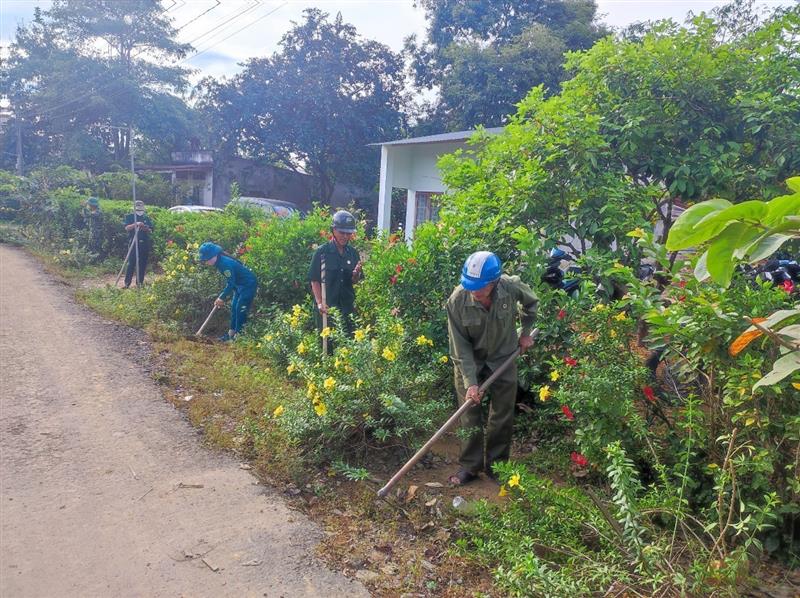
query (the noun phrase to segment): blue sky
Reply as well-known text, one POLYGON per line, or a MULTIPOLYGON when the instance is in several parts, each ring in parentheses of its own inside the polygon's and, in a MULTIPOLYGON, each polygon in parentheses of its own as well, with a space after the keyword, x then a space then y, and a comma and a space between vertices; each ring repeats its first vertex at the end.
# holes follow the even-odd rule
MULTIPOLYGON (((198 54, 184 64, 197 70, 193 80, 209 74, 216 77, 234 75, 240 68, 237 64, 251 57, 271 55, 284 32, 291 28, 291 21, 301 21, 303 9, 314 6, 333 15, 340 11, 345 21, 353 24, 362 36, 383 42, 395 50, 401 50, 404 38, 413 33, 424 36, 425 22, 423 9, 415 8, 411 0, 162 0, 166 14, 172 17, 175 26, 180 27, 179 40, 193 44, 198 54)), ((724 0, 597 0, 603 22, 614 27, 622 27, 637 21, 671 18, 682 22, 689 10, 697 13, 724 4, 724 0)), ((0 0, 0 45, 7 46, 13 38, 17 25, 31 20, 36 5, 46 9, 51 5, 48 0, 0 0)), ((791 4, 791 0, 760 0, 759 4, 770 7, 791 4)))

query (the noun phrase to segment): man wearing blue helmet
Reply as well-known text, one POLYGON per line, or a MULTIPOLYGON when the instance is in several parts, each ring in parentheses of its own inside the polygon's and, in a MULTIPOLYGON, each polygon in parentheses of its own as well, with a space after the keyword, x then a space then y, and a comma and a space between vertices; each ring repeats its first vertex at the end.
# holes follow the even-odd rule
POLYGON ((256 293, 257 287, 257 279, 253 272, 238 260, 225 253, 220 246, 211 242, 206 242, 201 245, 198 252, 198 260, 207 265, 216 267, 226 279, 226 286, 215 301, 215 306, 219 308, 224 307, 224 301, 232 292, 231 317, 229 331, 219 339, 225 341, 232 340, 241 330, 247 320, 248 312, 256 293))
POLYGON ((484 414, 479 387, 518 347, 522 353, 533 344, 532 334, 538 303, 538 299, 530 287, 522 282, 519 277, 503 275, 501 262, 495 254, 487 251, 479 251, 469 256, 463 266, 460 285, 455 288, 447 302, 449 348, 454 367, 454 383, 460 404, 471 400, 475 405, 461 418, 461 426, 471 434, 462 443, 459 471, 448 479, 455 485, 466 484, 476 479, 482 470, 493 479, 492 464, 510 458, 514 411, 517 391, 517 366, 513 364, 505 370, 489 388, 488 414, 484 414), (521 335, 517 333, 517 315, 521 316, 521 335))

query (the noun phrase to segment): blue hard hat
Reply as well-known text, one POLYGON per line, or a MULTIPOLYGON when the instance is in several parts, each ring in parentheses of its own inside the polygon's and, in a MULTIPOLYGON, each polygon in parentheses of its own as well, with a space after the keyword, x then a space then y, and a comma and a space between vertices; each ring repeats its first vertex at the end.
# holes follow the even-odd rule
POLYGON ((555 247, 550 251, 549 257, 551 258, 555 258, 564 259, 568 257, 568 254, 563 250, 559 248, 555 247))
POLYGON ((220 246, 214 243, 210 242, 205 242, 199 247, 198 254, 198 258, 202 263, 210 259, 221 254, 223 250, 220 246))
POLYGON ((494 253, 487 251, 481 251, 471 254, 466 260, 462 269, 461 282, 462 287, 469 291, 476 291, 481 289, 498 279, 502 272, 502 265, 500 260, 494 253))

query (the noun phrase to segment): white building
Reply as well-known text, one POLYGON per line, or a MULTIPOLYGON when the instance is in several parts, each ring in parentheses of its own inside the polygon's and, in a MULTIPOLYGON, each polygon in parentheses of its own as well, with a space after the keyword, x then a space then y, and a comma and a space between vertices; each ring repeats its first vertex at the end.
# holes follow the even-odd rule
MULTIPOLYGON (((404 227, 406 240, 411 240, 416 226, 424 222, 438 219, 438 205, 435 197, 446 191, 437 163, 440 157, 468 147, 467 141, 476 131, 470 130, 371 144, 381 148, 380 182, 377 229, 389 232, 391 215, 392 189, 397 188, 406 189, 406 218, 404 227)), ((484 131, 492 135, 500 133, 503 128, 489 128, 484 131)))

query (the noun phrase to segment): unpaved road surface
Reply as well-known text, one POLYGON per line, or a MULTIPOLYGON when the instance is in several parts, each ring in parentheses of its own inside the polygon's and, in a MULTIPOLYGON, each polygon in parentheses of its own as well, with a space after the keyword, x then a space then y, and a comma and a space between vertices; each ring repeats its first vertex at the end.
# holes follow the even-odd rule
POLYGON ((140 333, 102 320, 70 299, 68 289, 43 272, 34 260, 21 251, 0 244, 0 597, 40 596, 268 596, 369 596, 365 588, 326 568, 313 557, 321 532, 300 514, 290 511, 274 491, 262 486, 232 458, 201 448, 198 434, 161 395, 144 368, 146 349, 140 333))

